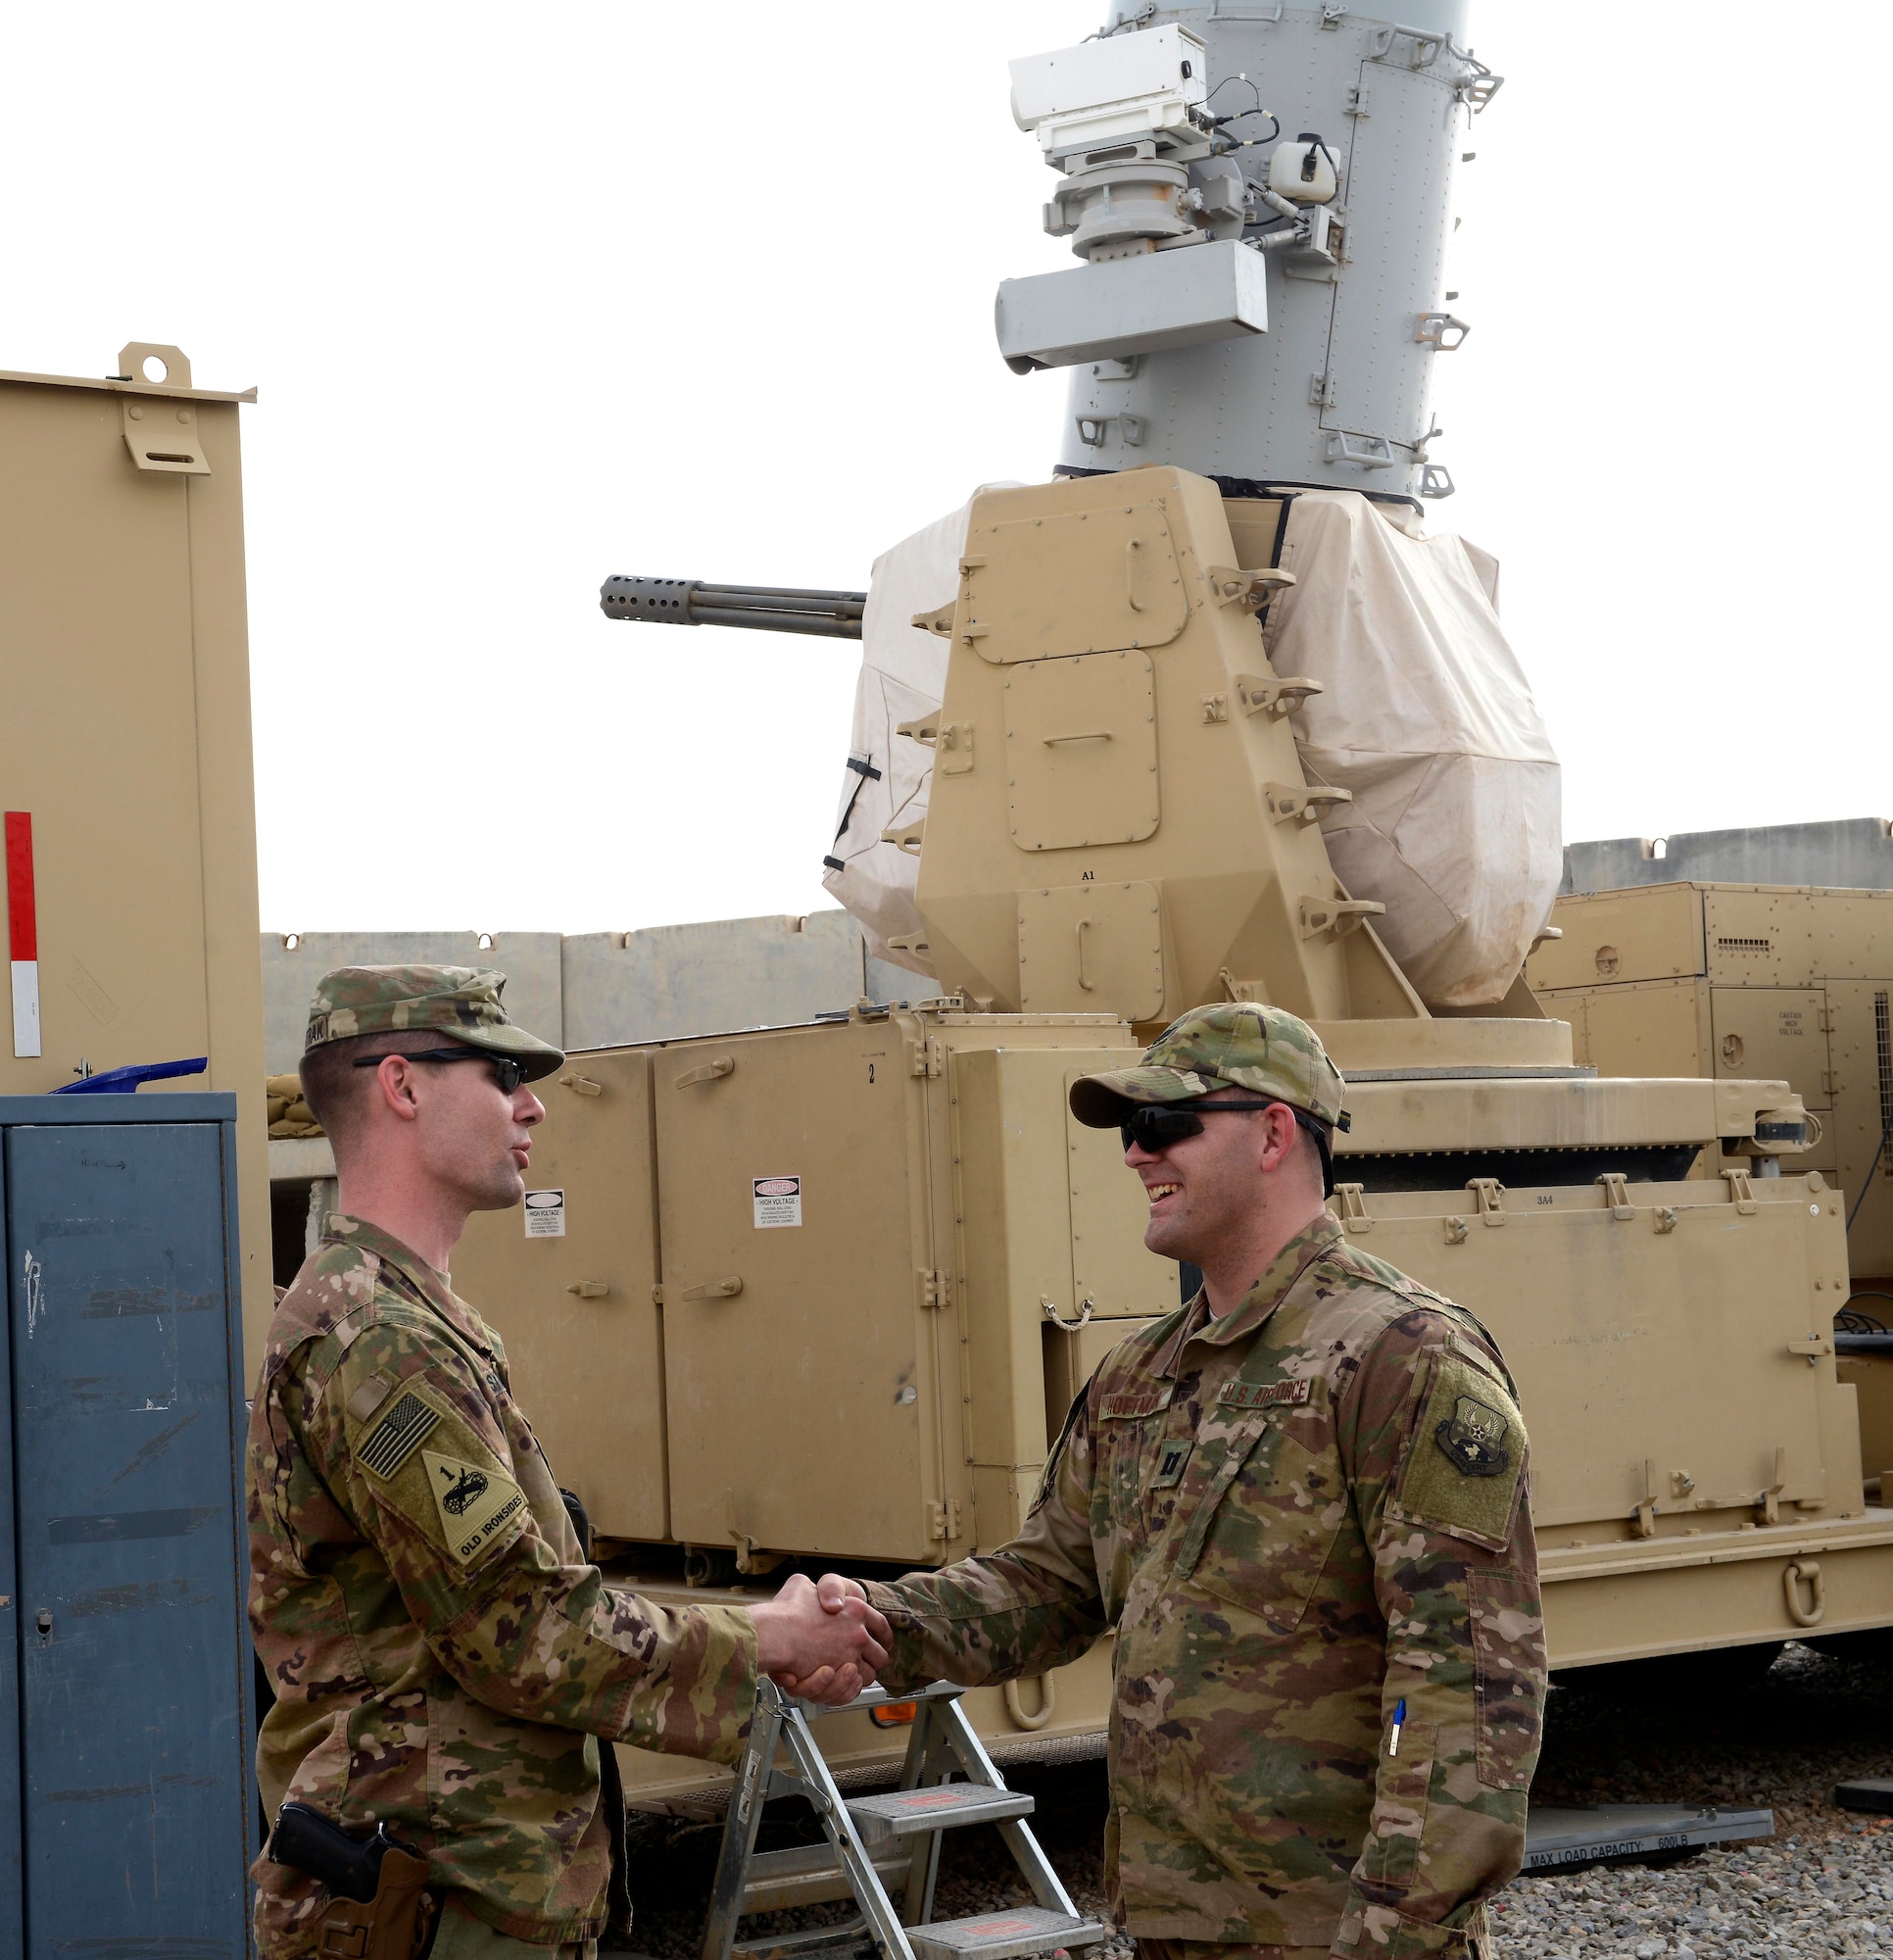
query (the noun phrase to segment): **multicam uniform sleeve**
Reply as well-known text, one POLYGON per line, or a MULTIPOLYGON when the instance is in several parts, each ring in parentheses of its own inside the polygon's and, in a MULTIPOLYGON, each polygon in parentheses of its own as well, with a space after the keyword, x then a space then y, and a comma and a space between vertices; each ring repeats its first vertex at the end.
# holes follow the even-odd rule
POLYGON ((1079 1657, 1107 1626, 1095 1564, 1091 1524, 1092 1439, 1088 1388, 1074 1402, 1022 1532, 998 1549, 934 1572, 913 1573, 893 1584, 869 1583, 868 1599, 889 1618, 894 1643, 878 1678, 888 1688, 913 1688, 941 1678, 972 1687, 1039 1673, 1079 1657))
POLYGON ((446 1670, 478 1701, 510 1716, 658 1749, 733 1761, 749 1727, 756 1685, 754 1633, 747 1615, 723 1607, 674 1611, 606 1585, 596 1567, 563 1557, 562 1506, 543 1458, 528 1441, 515 1452, 472 1364, 454 1345, 394 1316, 364 1326, 319 1395, 305 1405, 306 1448, 340 1505, 385 1560, 408 1612, 446 1670))
POLYGON ((1333 1950, 1336 1960, 1412 1960, 1413 1956, 1458 1953, 1484 1901, 1518 1871, 1523 1853, 1528 1790, 1538 1751, 1545 1682, 1545 1654, 1534 1543, 1529 1510, 1527 1435, 1503 1362, 1473 1325, 1423 1305, 1391 1324, 1371 1348, 1339 1411, 1339 1445, 1374 1565, 1377 1599, 1387 1630, 1375 1808, 1333 1950), (1396 1751, 1392 1726, 1404 1702, 1396 1751))

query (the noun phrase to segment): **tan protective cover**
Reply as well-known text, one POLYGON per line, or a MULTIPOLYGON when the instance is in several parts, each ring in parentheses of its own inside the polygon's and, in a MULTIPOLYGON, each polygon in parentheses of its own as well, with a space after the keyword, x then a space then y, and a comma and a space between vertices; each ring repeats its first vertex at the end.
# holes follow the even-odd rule
POLYGON ((1505 638, 1493 603, 1497 568, 1455 536, 1413 536, 1363 497, 1348 492, 1303 492, 1290 505, 1281 563, 1298 581, 1272 601, 1265 636, 1274 670, 1321 682, 1292 719, 1309 782, 1351 790, 1353 802, 1328 809, 1321 824, 1335 874, 1353 897, 1386 905, 1380 934, 1422 999, 1432 1005, 1461 1007, 1499 1002, 1516 978, 1534 934, 1548 916, 1562 874, 1560 768, 1528 683, 1505 638))
POLYGON ((862 924, 871 956, 931 976, 926 960, 889 941, 923 932, 913 900, 918 858, 882 839, 883 830, 920 823, 928 810, 933 750, 896 734, 898 726, 939 710, 947 656, 940 639, 910 624, 914 614, 952 605, 971 508, 970 501, 892 547, 875 561, 863 617, 862 658, 850 741, 849 757, 880 772, 877 778, 847 768, 837 814, 839 833, 829 853, 846 867, 824 871, 823 886, 862 924))

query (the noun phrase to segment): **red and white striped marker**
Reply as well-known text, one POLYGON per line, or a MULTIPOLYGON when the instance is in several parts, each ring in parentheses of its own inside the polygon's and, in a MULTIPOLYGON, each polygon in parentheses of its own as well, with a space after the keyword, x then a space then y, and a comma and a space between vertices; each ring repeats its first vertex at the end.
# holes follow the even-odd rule
POLYGON ((15 1057, 37 1057, 42 1054, 31 822, 29 811, 5 811, 4 828, 14 1043, 15 1057))

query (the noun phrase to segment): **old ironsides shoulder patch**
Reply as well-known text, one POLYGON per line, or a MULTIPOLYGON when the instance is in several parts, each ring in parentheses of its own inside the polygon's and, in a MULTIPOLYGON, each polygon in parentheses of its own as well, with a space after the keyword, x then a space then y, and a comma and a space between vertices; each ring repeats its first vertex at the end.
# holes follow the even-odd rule
POLYGON ((516 1484, 495 1467, 485 1467, 427 1450, 421 1454, 447 1547, 459 1564, 469 1565, 498 1544, 505 1542, 523 1520, 526 1499, 516 1484))
POLYGON ((416 1392, 404 1392, 358 1444, 355 1450, 356 1459, 383 1481, 390 1479, 442 1420, 440 1412, 416 1392))
POLYGON ((1425 1412, 1413 1436, 1392 1499, 1396 1512, 1412 1520, 1501 1545, 1510 1540, 1528 1440, 1521 1415, 1502 1382, 1448 1348, 1436 1355, 1425 1412))

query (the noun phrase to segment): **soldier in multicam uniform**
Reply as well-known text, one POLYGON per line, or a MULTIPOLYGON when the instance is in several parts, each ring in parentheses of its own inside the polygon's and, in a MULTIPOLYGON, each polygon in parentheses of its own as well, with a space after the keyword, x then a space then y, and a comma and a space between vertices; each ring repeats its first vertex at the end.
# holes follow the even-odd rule
MULTIPOLYGON (((525 1085, 561 1065, 562 1054, 508 1021, 499 973, 461 967, 342 968, 319 983, 309 1025, 303 1085, 336 1151, 340 1208, 273 1316, 248 1440, 252 1632, 276 1700, 262 1727, 257 1762, 267 1814, 291 1798, 360 1835, 379 1824, 422 1853, 439 1916, 432 1960, 588 1951, 604 1928, 614 1821, 601 1801, 601 1740, 732 1760, 749 1726, 759 1672, 809 1672, 822 1699, 850 1699, 883 1656, 877 1613, 845 1623, 824 1612, 805 1578, 757 1608, 671 1611, 607 1585, 585 1556, 549 1466, 510 1390, 501 1341, 452 1290, 445 1267, 469 1213, 518 1203, 540 1102, 525 1085)), ((257 1942, 267 1960, 317 1953, 330 1894, 306 1874, 266 1854, 255 1867, 257 1942)))
POLYGON ((883 1686, 1000 1682, 1068 1662, 1116 1628, 1107 1860, 1114 1914, 1147 1955, 1173 1960, 1221 1948, 1278 1960, 1391 1960, 1480 1951, 1485 1900, 1519 1869, 1546 1673, 1534 1545, 1527 1502, 1527 1439, 1509 1375, 1489 1336, 1470 1313, 1349 1244, 1325 1204, 1344 1084, 1311 1029, 1282 1009, 1236 1003, 1187 1013, 1131 1069, 1079 1080, 1070 1106, 1083 1123, 1123 1127, 1128 1160, 1150 1195, 1149 1249, 1202 1267, 1205 1290, 1114 1348, 1073 1405, 1023 1531, 995 1553, 888 1585, 822 1579, 825 1603, 871 1599, 894 1629, 883 1686))

